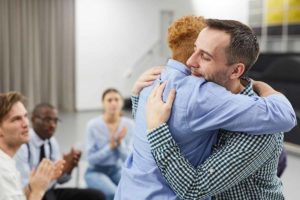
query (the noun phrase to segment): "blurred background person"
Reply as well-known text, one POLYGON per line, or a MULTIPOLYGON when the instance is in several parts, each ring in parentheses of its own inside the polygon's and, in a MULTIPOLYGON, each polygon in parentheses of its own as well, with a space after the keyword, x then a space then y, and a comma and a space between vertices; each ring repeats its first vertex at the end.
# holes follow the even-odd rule
MULTIPOLYGON (((59 120, 58 116, 58 112, 55 107, 47 103, 42 103, 37 105, 36 105, 33 111, 31 120, 32 124, 32 128, 29 133, 29 141, 27 144, 23 144, 15 157, 18 169, 21 173, 23 186, 24 185, 28 184, 29 171, 38 166, 42 159, 46 158, 55 161, 61 159, 60 149, 57 141, 54 136, 57 126, 59 120)), ((52 182, 43 198, 45 200, 74 200, 78 199, 95 200, 103 200, 105 196, 100 192, 95 190, 74 188, 55 188, 56 183, 62 184, 70 180, 73 169, 77 166, 81 156, 81 151, 72 148, 70 152, 62 156, 65 163, 61 176, 59 176, 52 182)))
POLYGON ((16 170, 16 162, 12 159, 22 144, 27 143, 29 139, 29 123, 27 111, 23 104, 24 98, 20 93, 14 92, 0 93, 0 171, 0 200, 7 200, 11 199, 18 200, 41 200, 52 178, 57 175, 61 175, 61 169, 63 165, 58 166, 58 172, 55 168, 55 165, 49 160, 43 159, 40 165, 34 170, 28 174, 29 178, 28 183, 22 188, 20 173, 16 170))
POLYGON ((122 116, 122 110, 124 102, 122 97, 119 91, 113 88, 106 89, 102 95, 102 99, 104 114, 90 120, 87 126, 87 142, 86 146, 87 150, 88 168, 85 175, 86 182, 89 188, 94 188, 104 192, 108 200, 113 199, 120 177, 120 173, 121 167, 131 149, 131 138, 134 125, 134 121, 126 117, 122 116))

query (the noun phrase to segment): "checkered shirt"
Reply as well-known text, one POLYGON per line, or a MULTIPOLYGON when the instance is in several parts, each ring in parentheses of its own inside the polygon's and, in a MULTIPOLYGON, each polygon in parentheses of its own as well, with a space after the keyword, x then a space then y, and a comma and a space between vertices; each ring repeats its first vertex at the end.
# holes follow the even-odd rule
MULTIPOLYGON (((203 199, 212 196, 212 199, 231 200, 280 200, 284 199, 282 191, 282 184, 280 180, 276 175, 278 159, 283 147, 283 133, 278 133, 270 135, 261 135, 257 136, 240 133, 236 133, 224 130, 220 130, 218 136, 218 143, 214 146, 212 155, 202 164, 195 169, 181 153, 179 147, 173 139, 169 130, 168 125, 164 123, 159 127, 151 131, 148 135, 148 139, 151 145, 152 153, 161 172, 171 187, 180 199, 203 199)), ((250 82, 240 94, 251 96, 255 95, 250 82)))

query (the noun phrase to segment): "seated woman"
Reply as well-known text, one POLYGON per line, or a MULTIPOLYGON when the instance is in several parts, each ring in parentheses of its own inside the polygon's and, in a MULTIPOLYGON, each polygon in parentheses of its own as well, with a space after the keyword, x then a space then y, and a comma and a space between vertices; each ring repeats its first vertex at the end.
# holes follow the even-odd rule
POLYGON ((133 120, 123 116, 122 117, 123 99, 120 93, 115 89, 110 88, 105 91, 102 96, 102 100, 104 112, 103 114, 89 121, 87 127, 87 158, 89 165, 85 175, 85 179, 88 187, 90 188, 97 189, 105 193, 107 200, 113 199, 116 188, 120 178, 120 172, 122 163, 124 162, 130 150, 131 144, 131 138, 134 124, 133 120))

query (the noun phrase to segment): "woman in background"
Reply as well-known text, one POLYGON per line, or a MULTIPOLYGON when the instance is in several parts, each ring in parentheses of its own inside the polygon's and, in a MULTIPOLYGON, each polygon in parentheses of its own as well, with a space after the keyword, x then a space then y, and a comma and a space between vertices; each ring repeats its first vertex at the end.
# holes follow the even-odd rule
POLYGON ((103 115, 97 117, 89 121, 87 127, 87 158, 89 165, 85 175, 85 179, 88 187, 91 188, 97 189, 105 193, 107 200, 113 199, 116 188, 120 178, 120 174, 121 166, 125 160, 130 150, 131 144, 131 138, 134 124, 132 119, 122 116, 122 110, 124 102, 122 96, 116 89, 111 88, 104 91, 102 98, 103 107, 104 111, 103 115))

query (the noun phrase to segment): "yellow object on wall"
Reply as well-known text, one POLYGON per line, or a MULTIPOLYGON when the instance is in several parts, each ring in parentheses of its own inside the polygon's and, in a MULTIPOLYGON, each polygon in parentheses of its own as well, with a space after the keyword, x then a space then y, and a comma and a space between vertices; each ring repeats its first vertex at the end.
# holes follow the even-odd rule
POLYGON ((284 15, 283 17, 283 12, 281 11, 276 11, 272 12, 268 12, 266 20, 267 25, 281 25, 283 23, 284 15))
POLYGON ((282 23, 284 23, 285 18, 289 24, 295 24, 300 23, 300 0, 267 0, 267 11, 265 20, 266 20, 267 25, 282 25, 282 23), (289 6, 288 7, 284 7, 285 3, 289 6))
POLYGON ((267 10, 269 11, 274 10, 283 9, 284 4, 285 0, 267 0, 267 10))
POLYGON ((288 22, 289 24, 293 24, 298 23, 299 25, 300 21, 300 8, 295 8, 297 9, 290 9, 288 12, 288 22))
POLYGON ((300 0, 288 0, 289 9, 290 8, 300 7, 300 0))

